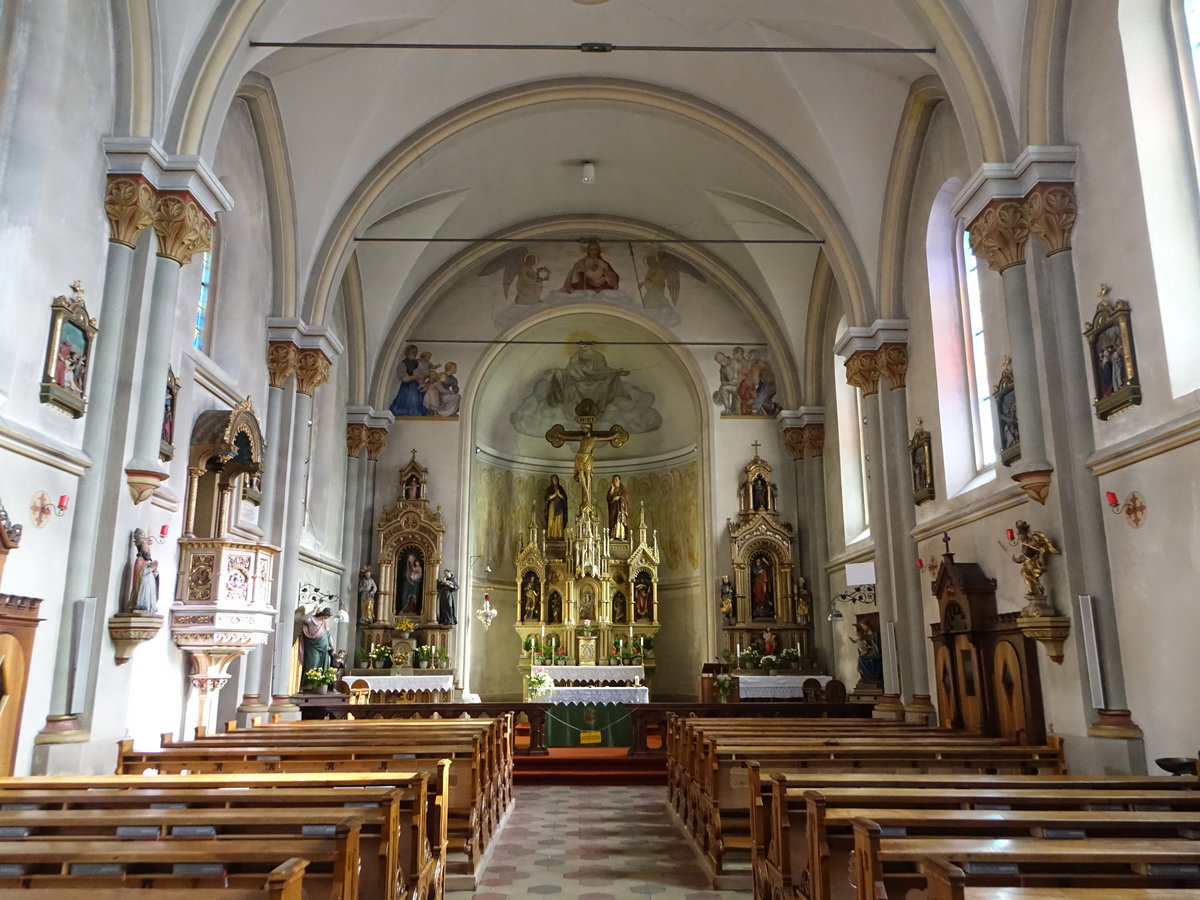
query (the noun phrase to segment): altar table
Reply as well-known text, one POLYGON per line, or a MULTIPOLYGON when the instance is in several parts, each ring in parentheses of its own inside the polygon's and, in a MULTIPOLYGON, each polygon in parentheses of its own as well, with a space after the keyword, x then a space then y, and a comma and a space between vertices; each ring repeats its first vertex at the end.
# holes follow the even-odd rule
POLYGON ((351 691, 352 702, 362 703, 373 702, 449 702, 453 696, 453 673, 432 675, 403 675, 351 676, 345 679, 351 691))
POLYGON ((553 665, 542 667, 556 684, 586 682, 598 682, 602 684, 634 685, 635 681, 641 683, 645 681, 645 669, 642 665, 620 666, 603 665, 597 666, 561 666, 553 665))
POLYGON ((802 684, 811 679, 817 680, 823 688, 833 677, 828 675, 764 676, 742 676, 738 680, 738 696, 743 699, 785 699, 803 696, 802 684))
POLYGON ((553 704, 576 703, 590 704, 621 703, 643 704, 649 702, 649 692, 647 687, 557 687, 546 699, 553 704))

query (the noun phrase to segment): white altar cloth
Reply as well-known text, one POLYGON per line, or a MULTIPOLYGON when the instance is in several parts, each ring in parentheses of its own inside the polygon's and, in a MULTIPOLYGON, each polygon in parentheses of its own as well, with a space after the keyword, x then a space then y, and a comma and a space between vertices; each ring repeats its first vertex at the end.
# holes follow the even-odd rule
POLYGON ((812 678, 820 682, 822 689, 833 677, 826 675, 807 675, 789 676, 777 675, 775 676, 739 676, 738 684, 739 696, 744 699, 787 699, 803 696, 802 684, 812 678))
POLYGON ((370 691, 420 691, 433 690, 450 691, 453 687, 453 674, 436 675, 352 676, 346 679, 351 686, 360 681, 366 682, 370 691))
POLYGON ((545 699, 551 703, 589 703, 593 704, 616 703, 644 704, 649 702, 649 692, 647 687, 558 687, 545 699))
POLYGON ((635 679, 645 681, 645 671, 642 665, 624 666, 612 666, 547 666, 543 667, 548 675, 557 683, 561 681, 596 681, 621 685, 632 683, 635 679))

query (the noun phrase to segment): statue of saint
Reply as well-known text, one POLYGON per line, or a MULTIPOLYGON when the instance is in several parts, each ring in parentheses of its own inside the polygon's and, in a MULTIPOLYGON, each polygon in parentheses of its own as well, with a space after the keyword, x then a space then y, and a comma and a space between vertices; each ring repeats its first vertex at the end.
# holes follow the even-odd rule
POLYGON ((607 494, 607 501, 609 513, 609 524, 610 536, 615 540, 625 540, 629 538, 628 519, 628 511, 629 501, 627 489, 622 483, 619 475, 613 475, 607 494))
POLYGON ((805 577, 801 576, 796 579, 795 600, 795 608, 796 622, 803 625, 811 623, 812 597, 806 586, 805 577))
POLYGON ((861 679, 865 682, 878 685, 883 685, 883 672, 881 650, 877 634, 872 629, 867 622, 860 620, 854 624, 858 637, 849 637, 850 642, 857 645, 859 656, 857 667, 861 679))
POLYGON ((719 607, 725 625, 730 626, 736 624, 736 613, 734 608, 735 592, 728 575, 722 575, 722 580, 719 589, 719 607))
POLYGON ((561 485, 557 474, 551 474, 549 483, 544 494, 544 500, 546 515, 546 537, 550 539, 561 539, 565 537, 565 532, 567 519, 568 501, 565 488, 561 485))
POLYGON ((332 643, 329 628, 332 610, 326 607, 314 613, 307 613, 302 620, 301 633, 303 649, 303 670, 329 667, 332 654, 332 643))
POLYGON ((1041 598, 1045 596, 1045 589, 1040 580, 1046 569, 1046 554, 1057 554, 1061 553, 1048 536, 1041 532, 1033 531, 1027 522, 1021 520, 1016 522, 1017 540, 1021 547, 1020 553, 1011 559, 1020 565, 1021 575, 1025 584, 1027 598, 1041 598))
POLYGON ((437 594, 438 598, 437 619, 438 623, 444 625, 456 625, 458 620, 455 605, 455 598, 458 588, 454 575, 449 569, 445 569, 443 577, 437 580, 437 594))
POLYGON ((375 600, 378 589, 369 566, 363 566, 359 574, 358 591, 360 615, 359 620, 361 624, 370 624, 374 622, 376 617, 376 609, 375 600))
POLYGON ((158 589, 158 563, 151 558, 149 548, 150 544, 143 529, 139 528, 134 531, 133 538, 135 553, 131 574, 131 583, 130 592, 125 611, 132 613, 147 613, 152 615, 157 613, 158 589))

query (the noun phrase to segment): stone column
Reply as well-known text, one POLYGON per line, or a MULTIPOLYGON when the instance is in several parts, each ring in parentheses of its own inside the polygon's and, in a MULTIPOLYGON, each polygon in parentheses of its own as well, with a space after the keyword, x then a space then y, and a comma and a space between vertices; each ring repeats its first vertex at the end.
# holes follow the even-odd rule
POLYGON ((327 380, 331 361, 324 351, 315 347, 297 349, 295 376, 296 391, 289 450, 289 462, 287 474, 288 492, 285 517, 278 613, 275 635, 274 670, 271 712, 291 713, 298 709, 290 701, 293 639, 299 587, 298 569, 305 500, 302 489, 307 462, 308 430, 311 426, 313 395, 316 389, 327 380))
POLYGON ((368 425, 360 421, 351 421, 346 428, 346 441, 347 455, 345 485, 345 503, 343 511, 342 541, 341 558, 344 569, 342 581, 342 595, 348 599, 347 604, 350 620, 343 637, 349 665, 353 665, 353 656, 356 645, 356 632, 361 613, 358 604, 358 546, 361 532, 359 526, 362 515, 363 492, 361 482, 366 466, 359 460, 367 446, 368 425))
MULTIPOLYGON (((114 467, 108 464, 113 445, 120 370, 126 354, 125 328, 135 249, 139 236, 152 223, 157 195, 145 178, 137 175, 109 175, 103 204, 111 228, 101 306, 104 322, 113 324, 98 333, 89 378, 88 414, 85 420, 83 451, 95 464, 80 476, 75 499, 64 592, 63 621, 60 625, 51 691, 50 712, 45 729, 35 739, 38 744, 86 741, 89 734, 81 729, 67 694, 73 635, 67 618, 73 601, 99 592, 93 588, 97 553, 110 554, 111 550, 101 538, 101 521, 111 521, 112 513, 105 500, 105 484, 110 482, 114 467)), ((157 383, 160 424, 167 373, 164 367, 162 381, 157 383)))
MULTIPOLYGON (((377 461, 387 445, 388 437, 388 426, 375 424, 368 427, 367 438, 367 459, 363 481, 363 507, 362 511, 363 549, 361 557, 366 565, 373 561, 377 564, 379 560, 373 558, 376 551, 375 530, 375 503, 377 479, 377 461)), ((372 421, 379 422, 382 417, 375 415, 372 421)), ((376 612, 382 617, 382 610, 376 612)), ((390 421, 390 417, 383 421, 390 421)))
MULTIPOLYGON (((266 418, 264 472, 259 522, 266 544, 282 546, 282 513, 287 494, 287 483, 281 461, 282 434, 291 434, 295 395, 295 383, 290 378, 295 374, 298 349, 290 341, 273 341, 268 343, 267 366, 269 381, 266 418)), ((267 700, 271 697, 275 638, 272 632, 264 644, 249 651, 245 662, 246 678, 243 700, 237 711, 248 721, 251 717, 264 715, 268 710, 267 700)), ((276 578, 273 583, 272 604, 278 611, 280 607, 280 586, 283 580, 276 578)))
POLYGON ((888 501, 887 539, 891 549, 891 579, 896 588, 897 626, 897 652, 900 657, 904 693, 917 713, 923 715, 932 713, 926 661, 927 654, 920 574, 914 562, 919 552, 912 534, 916 525, 911 458, 908 452, 909 431, 906 393, 906 376, 908 365, 907 343, 884 343, 878 351, 881 369, 889 381, 889 389, 880 393, 885 449, 885 467, 888 501))
POLYGON ((1001 274, 1010 344, 1021 452, 1021 457, 1012 476, 1032 499, 1044 504, 1050 490, 1053 468, 1047 458, 1039 375, 1036 359, 1034 329, 1025 262, 1025 250, 1030 231, 1025 202, 1013 199, 998 199, 990 201, 969 226, 973 253, 987 261, 989 268, 1001 274))
POLYGON ((882 428, 883 413, 879 395, 880 366, 878 350, 855 350, 846 360, 847 383, 860 390, 868 484, 867 501, 870 529, 874 546, 877 601, 880 617, 883 657, 884 693, 899 695, 901 691, 901 671, 898 658, 899 641, 894 652, 888 652, 886 637, 889 627, 897 629, 897 603, 892 575, 891 552, 887 537, 887 515, 886 480, 884 468, 885 451, 882 428))
MULTIPOLYGON (((1110 570, 1107 561, 1104 518, 1096 477, 1083 463, 1095 450, 1088 361, 1080 335, 1070 238, 1077 217, 1073 185, 1066 183, 1041 183, 1031 190, 1025 202, 1031 232, 1039 238, 1047 253, 1045 271, 1049 289, 1048 320, 1043 327, 1053 331, 1060 377, 1054 380, 1058 386, 1051 398, 1051 428, 1059 461, 1071 461, 1059 483, 1064 529, 1062 540, 1069 595, 1088 594, 1094 598, 1096 636, 1105 708, 1096 711, 1100 719, 1089 727, 1089 734, 1101 737, 1132 738, 1142 737, 1128 710, 1110 570)), ((1088 680, 1087 667, 1081 667, 1081 679, 1088 680)))
POLYGON ((831 669, 833 660, 833 628, 826 612, 829 606, 828 565, 828 544, 824 471, 823 464, 824 422, 818 420, 823 418, 823 409, 810 409, 801 413, 802 426, 785 428, 785 446, 796 462, 797 502, 802 518, 807 520, 807 539, 801 543, 800 552, 801 575, 806 579, 806 587, 810 594, 814 644, 821 649, 827 669, 831 669))
POLYGON ((189 263, 194 255, 211 250, 213 220, 188 191, 160 192, 154 209, 153 226, 158 238, 158 251, 153 280, 149 317, 144 341, 143 362, 132 458, 126 465, 127 482, 135 504, 146 501, 167 477, 160 464, 158 456, 162 421, 163 392, 170 358, 181 267, 189 263))

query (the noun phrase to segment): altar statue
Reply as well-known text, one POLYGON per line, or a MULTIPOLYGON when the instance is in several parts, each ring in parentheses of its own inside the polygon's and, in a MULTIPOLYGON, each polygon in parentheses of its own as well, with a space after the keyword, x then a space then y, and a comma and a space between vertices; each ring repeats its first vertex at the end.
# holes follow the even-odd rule
POLYGON ((591 495, 593 468, 593 450, 597 441, 610 442, 614 448, 620 448, 630 437, 621 425, 613 425, 608 431, 594 432, 592 426, 600 411, 592 400, 585 398, 578 403, 575 410, 580 431, 566 431, 561 424, 555 424, 545 433, 546 440, 555 448, 561 447, 568 441, 578 441, 579 445, 574 464, 574 479, 582 486, 581 509, 591 506, 591 495))

